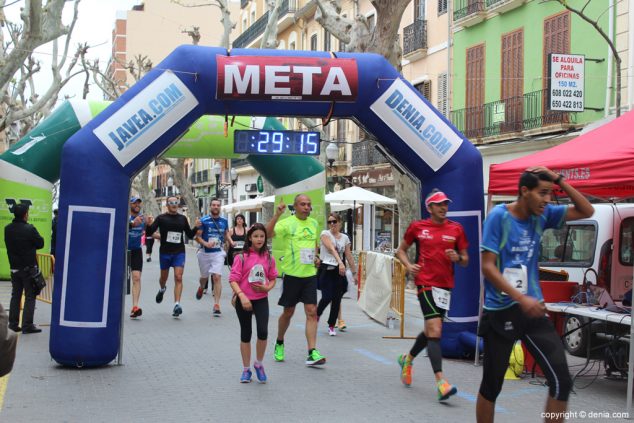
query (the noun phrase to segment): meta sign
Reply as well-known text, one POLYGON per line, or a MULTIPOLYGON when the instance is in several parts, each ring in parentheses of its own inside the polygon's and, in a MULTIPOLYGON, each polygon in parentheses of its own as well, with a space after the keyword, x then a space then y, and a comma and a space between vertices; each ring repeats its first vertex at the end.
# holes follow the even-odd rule
POLYGON ((353 102, 358 98, 358 73, 357 64, 354 59, 344 59, 301 57, 257 56, 225 56, 217 55, 217 86, 216 95, 218 100, 271 100, 294 101, 330 101, 353 102))

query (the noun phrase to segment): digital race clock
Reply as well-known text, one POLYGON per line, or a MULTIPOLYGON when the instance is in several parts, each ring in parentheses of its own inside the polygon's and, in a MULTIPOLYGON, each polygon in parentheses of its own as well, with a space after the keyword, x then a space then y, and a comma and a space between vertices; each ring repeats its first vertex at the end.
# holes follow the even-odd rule
POLYGON ((234 135, 234 153, 239 154, 257 154, 320 155, 320 132, 292 131, 256 130, 235 130, 234 135))

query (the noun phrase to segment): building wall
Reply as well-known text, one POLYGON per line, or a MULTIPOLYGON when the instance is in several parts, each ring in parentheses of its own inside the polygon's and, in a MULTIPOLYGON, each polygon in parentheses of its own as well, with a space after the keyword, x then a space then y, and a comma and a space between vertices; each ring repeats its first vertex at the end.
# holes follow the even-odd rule
MULTIPOLYGON (((199 45, 212 46, 219 46, 223 32, 223 27, 220 23, 221 15, 219 8, 214 6, 202 7, 183 7, 173 3, 169 0, 145 0, 143 10, 133 10, 127 11, 127 37, 126 60, 130 61, 137 55, 147 56, 155 67, 171 52, 180 45, 187 44, 192 44, 192 38, 184 32, 190 30, 194 27, 198 27, 201 35, 199 45)), ((229 4, 232 20, 238 21, 240 3, 232 0, 229 4)), ((133 83, 132 77, 128 74, 128 83, 133 83)), ((232 38, 237 34, 237 30, 233 29, 232 38)))
MULTIPOLYGON (((447 51, 448 29, 448 13, 443 13, 438 16, 438 2, 435 0, 427 0, 425 3, 425 19, 427 22, 427 51, 425 57, 415 60, 411 60, 404 56, 402 63, 402 73, 405 79, 414 85, 418 84, 424 81, 431 81, 431 95, 429 99, 434 106, 438 107, 439 91, 440 86, 439 81, 439 77, 447 72, 448 66, 447 51)), ((403 29, 414 22, 414 0, 408 6, 403 16, 399 32, 403 40, 403 29)), ((403 48, 403 41, 401 44, 403 48)))
POLYGON ((631 110, 634 106, 634 65, 633 61, 634 57, 634 52, 632 44, 634 41, 634 32, 629 30, 634 30, 634 0, 618 1, 616 5, 617 12, 615 32, 616 32, 616 46, 622 61, 621 64, 621 71, 622 75, 621 80, 621 101, 622 111, 627 110, 631 110))
MULTIPOLYGON (((474 26, 456 31, 454 35, 453 66, 453 99, 452 110, 465 108, 466 82, 466 50, 474 45, 485 44, 485 103, 499 100, 501 92, 501 35, 523 28, 524 34, 524 93, 543 89, 543 27, 544 19, 563 11, 563 7, 557 3, 543 3, 537 0, 533 0, 518 8, 491 18, 474 26)), ((571 14, 570 47, 570 54, 585 54, 586 58, 606 59, 607 45, 595 30, 575 15, 571 14)), ((586 61, 585 104, 590 107, 604 107, 606 76, 606 62, 599 63, 586 61)), ((587 111, 578 113, 576 119, 577 123, 591 122, 603 116, 603 112, 587 111)), ((591 1, 586 10, 590 16, 597 16, 606 9, 603 1, 591 1)), ((608 23, 607 13, 600 20, 601 25, 606 28, 608 23)), ((571 4, 575 6, 586 3, 572 0, 571 4)))

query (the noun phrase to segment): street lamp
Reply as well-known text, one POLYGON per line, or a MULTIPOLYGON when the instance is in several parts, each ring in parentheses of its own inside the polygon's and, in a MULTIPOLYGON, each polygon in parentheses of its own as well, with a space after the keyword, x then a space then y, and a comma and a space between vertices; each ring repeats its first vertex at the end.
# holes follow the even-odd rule
POLYGON ((216 186, 215 187, 216 194, 215 195, 216 198, 219 198, 219 182, 220 176, 222 169, 219 163, 220 162, 215 162, 215 163, 212 169, 213 173, 215 177, 216 186))
POLYGON ((235 187, 237 183, 237 179, 238 175, 237 174, 237 170, 233 167, 231 167, 230 172, 231 185, 230 186, 230 198, 229 202, 232 203, 234 202, 234 193, 235 187))
POLYGON ((330 168, 332 168, 334 162, 338 157, 339 153, 339 149, 337 145, 335 145, 337 144, 330 142, 326 148, 326 157, 330 168))
POLYGON ((237 177, 238 177, 236 169, 232 167, 230 171, 230 176, 232 185, 236 185, 237 181, 237 177))

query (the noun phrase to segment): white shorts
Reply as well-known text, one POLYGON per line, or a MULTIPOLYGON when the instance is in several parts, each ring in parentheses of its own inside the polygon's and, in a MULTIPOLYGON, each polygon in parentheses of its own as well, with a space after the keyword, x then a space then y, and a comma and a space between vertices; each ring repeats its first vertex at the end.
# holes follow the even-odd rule
POLYGON ((197 252, 197 256, 201 278, 205 278, 213 274, 217 274, 221 276, 224 264, 224 259, 226 255, 224 251, 208 253, 201 249, 197 252))

